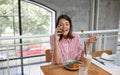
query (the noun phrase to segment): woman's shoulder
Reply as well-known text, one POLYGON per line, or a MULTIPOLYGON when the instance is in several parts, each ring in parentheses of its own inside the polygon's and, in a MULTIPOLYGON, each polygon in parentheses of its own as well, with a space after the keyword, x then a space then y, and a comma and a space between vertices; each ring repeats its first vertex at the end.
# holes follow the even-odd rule
POLYGON ((51 36, 50 34, 50 38, 54 38, 55 35, 53 33, 51 36))

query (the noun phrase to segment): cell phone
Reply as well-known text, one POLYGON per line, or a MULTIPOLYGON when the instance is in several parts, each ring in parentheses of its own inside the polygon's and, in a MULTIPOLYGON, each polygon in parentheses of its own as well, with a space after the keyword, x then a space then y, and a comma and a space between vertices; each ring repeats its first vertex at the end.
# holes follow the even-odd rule
POLYGON ((62 31, 59 27, 59 26, 56 27, 60 29, 59 30, 57 33, 59 33, 59 35, 62 35, 62 31))
POLYGON ((62 30, 57 32, 57 34, 58 32, 61 37, 62 34, 62 30))

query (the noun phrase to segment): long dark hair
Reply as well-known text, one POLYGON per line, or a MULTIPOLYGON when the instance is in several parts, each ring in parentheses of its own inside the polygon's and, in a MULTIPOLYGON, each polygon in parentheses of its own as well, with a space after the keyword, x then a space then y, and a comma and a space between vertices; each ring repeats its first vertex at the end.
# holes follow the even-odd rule
MULTIPOLYGON (((64 14, 63 14, 59 16, 56 22, 56 29, 58 25, 60 20, 63 19, 67 20, 69 22, 70 26, 70 30, 67 36, 67 38, 71 38, 70 39, 74 38, 72 34, 72 22, 69 16, 64 14)), ((60 36, 60 40, 61 40, 63 36, 61 34, 60 36)))

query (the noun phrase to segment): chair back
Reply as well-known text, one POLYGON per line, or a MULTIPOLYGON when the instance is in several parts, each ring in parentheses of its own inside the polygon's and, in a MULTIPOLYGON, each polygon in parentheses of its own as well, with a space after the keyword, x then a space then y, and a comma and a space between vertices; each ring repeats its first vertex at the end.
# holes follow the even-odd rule
POLYGON ((51 62, 51 58, 52 58, 50 51, 50 49, 48 49, 45 51, 46 61, 47 62, 51 62))
POLYGON ((96 51, 91 53, 92 57, 97 57, 101 56, 103 52, 104 52, 110 55, 112 54, 112 50, 102 50, 100 51, 96 51))

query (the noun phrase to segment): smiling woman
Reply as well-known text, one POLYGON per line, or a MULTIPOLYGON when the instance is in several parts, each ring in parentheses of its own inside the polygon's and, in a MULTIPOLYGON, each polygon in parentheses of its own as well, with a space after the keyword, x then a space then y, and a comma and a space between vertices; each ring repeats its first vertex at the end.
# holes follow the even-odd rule
POLYGON ((96 37, 93 36, 89 37, 89 38, 85 43, 85 50, 84 49, 82 45, 82 43, 81 39, 79 35, 75 33, 73 33, 72 28, 72 23, 71 19, 68 15, 64 14, 63 14, 59 16, 57 20, 56 25, 55 33, 51 36, 50 37, 50 42, 51 48, 50 52, 51 50, 52 60, 51 59, 52 63, 57 64, 63 63, 64 61, 71 60, 82 60, 84 53, 84 51, 89 50, 88 49, 91 42, 92 43, 96 41, 97 40, 96 37))

